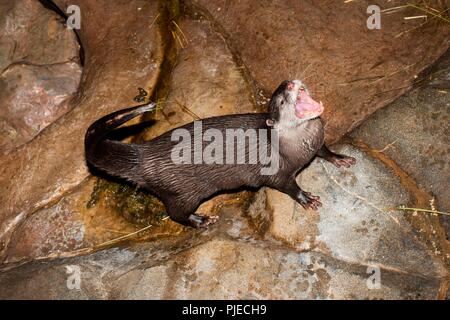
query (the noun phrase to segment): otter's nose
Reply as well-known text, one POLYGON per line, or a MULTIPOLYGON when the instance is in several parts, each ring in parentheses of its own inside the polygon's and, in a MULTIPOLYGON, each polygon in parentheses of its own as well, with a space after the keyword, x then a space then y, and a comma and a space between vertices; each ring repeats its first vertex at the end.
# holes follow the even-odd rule
POLYGON ((295 85, 296 84, 292 81, 289 81, 287 85, 288 90, 290 90, 294 89, 295 85))

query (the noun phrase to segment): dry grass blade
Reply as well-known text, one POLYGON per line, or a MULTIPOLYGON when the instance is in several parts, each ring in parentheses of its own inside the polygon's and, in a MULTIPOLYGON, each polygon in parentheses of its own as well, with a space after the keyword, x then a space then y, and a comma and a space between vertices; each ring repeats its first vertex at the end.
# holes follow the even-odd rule
POLYGON ((90 253, 103 249, 111 245, 130 238, 142 232, 147 230, 153 226, 149 225, 134 232, 126 234, 122 236, 112 239, 91 247, 88 247, 72 251, 59 253, 54 253, 46 256, 40 257, 35 258, 35 260, 48 260, 53 259, 73 257, 90 253))
POLYGON ((181 28, 176 22, 172 20, 172 22, 180 32, 180 34, 181 34, 183 38, 187 45, 189 42, 185 34, 181 28))
POLYGON ((195 113, 191 110, 185 105, 181 103, 181 102, 175 99, 175 103, 181 108, 183 112, 185 112, 195 119, 197 120, 201 120, 201 118, 195 113))
POLYGON ((160 15, 160 13, 158 13, 152 22, 149 27, 151 29, 159 17, 160 15))
POLYGON ((440 211, 427 209, 415 208, 411 208, 403 206, 400 206, 396 208, 399 210, 408 211, 419 212, 423 212, 428 213, 445 215, 450 216, 450 213, 446 212, 442 212, 440 211))
POLYGON ((440 14, 437 14, 431 11, 421 7, 414 4, 408 4, 408 6, 412 7, 429 14, 446 22, 450 23, 450 19, 446 18, 440 14))
POLYGON ((429 17, 426 15, 420 15, 418 16, 414 16, 404 17, 404 20, 420 19, 426 18, 425 19, 429 17))

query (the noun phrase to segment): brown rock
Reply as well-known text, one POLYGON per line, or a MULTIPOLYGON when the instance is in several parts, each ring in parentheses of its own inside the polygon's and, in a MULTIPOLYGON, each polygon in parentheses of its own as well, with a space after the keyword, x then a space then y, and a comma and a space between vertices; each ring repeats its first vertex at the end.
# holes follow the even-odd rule
MULTIPOLYGON (((158 76, 163 53, 162 41, 158 23, 154 23, 158 15, 159 6, 157 2, 135 1, 124 3, 105 1, 85 1, 69 1, 80 6, 82 14, 80 37, 84 47, 86 56, 84 70, 77 98, 71 102, 72 112, 65 114, 24 147, 0 158, 0 183, 2 187, 0 191, 0 241, 2 249, 6 248, 11 231, 31 213, 58 200, 64 193, 76 186, 87 177, 89 173, 85 164, 83 142, 85 131, 92 122, 103 115, 132 104, 138 87, 145 87, 150 93, 158 76)), ((61 8, 65 9, 64 1, 57 1, 61 8)))
POLYGON ((214 30, 210 22, 203 20, 195 20, 185 19, 179 23, 177 48, 178 52, 176 64, 172 74, 167 101, 162 107, 162 111, 157 113, 156 122, 149 130, 145 138, 150 139, 171 129, 199 119, 230 114, 256 112, 249 88, 224 40, 219 33, 214 30))
POLYGON ((78 60, 78 54, 79 46, 77 42, 75 34, 70 30, 63 26, 62 20, 59 16, 43 7, 38 1, 30 0, 16 0, 12 1, 1 1, 0 6, 0 72, 12 63, 25 61, 32 64, 44 65, 78 60))
POLYGON ((67 101, 77 89, 81 75, 81 69, 78 63, 72 62, 54 64, 46 66, 18 63, 10 65, 0 74, 0 108, 1 112, 0 117, 0 154, 29 141, 48 125, 67 112, 69 108, 67 101))
MULTIPOLYGON (((41 259, 59 256, 69 256, 83 254, 90 250, 95 251, 95 247, 106 242, 131 234, 148 226, 145 231, 123 240, 151 240, 169 235, 174 235, 182 231, 183 227, 166 219, 162 221, 164 208, 161 204, 156 208, 151 208, 150 204, 146 205, 147 199, 140 200, 132 188, 124 186, 130 192, 118 191, 123 186, 116 185, 115 189, 107 182, 93 177, 79 186, 74 192, 64 197, 53 206, 37 211, 20 224, 14 231, 5 254, 4 263, 22 262, 34 259, 41 259), (141 213, 141 220, 129 215, 141 213), (144 206, 138 209, 137 206, 144 206)), ((120 241, 112 244, 117 245, 120 241)))
MULTIPOLYGON (((95 246, 101 243, 135 231, 149 224, 154 226, 139 238, 152 239, 158 237, 177 234, 183 230, 182 226, 166 220, 160 224, 154 219, 164 211, 164 207, 156 202, 151 206, 147 203, 155 201, 142 193, 130 192, 130 187, 117 188, 117 185, 91 179, 89 182, 83 184, 75 191, 48 208, 38 210, 15 229, 5 254, 5 263, 40 258, 53 255, 63 255, 78 249, 95 246), (95 196, 94 185, 104 185, 103 190, 95 196), (98 195, 97 201, 89 208, 85 207, 98 195)), ((179 23, 178 36, 183 37, 183 49, 179 44, 177 59, 171 80, 168 97, 163 110, 158 112, 156 116, 157 122, 148 129, 145 139, 149 139, 170 129, 196 119, 195 115, 201 118, 227 114, 252 112, 256 110, 252 101, 250 91, 223 39, 212 27, 209 22, 186 19, 179 23)), ((242 200, 243 194, 230 194, 218 196, 201 205, 197 212, 204 214, 216 214, 222 204, 242 200)))
MULTIPOLYGON (((209 17, 221 25, 224 35, 248 68, 250 74, 266 92, 272 92, 281 81, 288 78, 302 78, 318 100, 323 100, 326 110, 323 117, 327 120, 327 141, 335 141, 358 124, 377 109, 384 106, 406 91, 417 74, 444 53, 449 46, 450 30, 447 23, 430 15, 426 24, 418 19, 408 20, 402 19, 407 16, 412 16, 424 13, 408 6, 395 12, 383 13, 381 17, 381 30, 369 30, 366 25, 367 15, 367 2, 355 1, 346 4, 341 1, 259 1, 191 0, 209 17)), ((383 9, 407 4, 407 1, 378 1, 377 4, 383 9)), ((436 3, 434 8, 441 11, 447 9, 436 3)))

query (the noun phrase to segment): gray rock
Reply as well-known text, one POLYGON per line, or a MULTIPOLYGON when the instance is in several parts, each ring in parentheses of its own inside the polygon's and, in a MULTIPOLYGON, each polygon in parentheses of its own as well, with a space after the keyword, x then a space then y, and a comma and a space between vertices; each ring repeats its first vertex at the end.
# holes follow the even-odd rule
POLYGON ((300 250, 314 249, 346 262, 365 265, 375 263, 387 269, 408 273, 415 273, 442 278, 447 272, 441 260, 428 250, 426 246, 416 238, 414 229, 404 217, 405 213, 391 209, 410 201, 410 196, 406 188, 402 186, 398 178, 384 165, 356 148, 347 145, 335 150, 341 153, 353 156, 357 159, 357 164, 350 169, 338 169, 321 159, 314 160, 310 166, 299 175, 298 182, 303 189, 321 197, 322 206, 317 213, 305 210, 288 196, 275 190, 265 189, 258 192, 266 194, 266 206, 271 213, 271 221, 268 234, 300 250))
MULTIPOLYGON (((346 263, 316 252, 305 252, 301 253, 278 246, 270 242, 236 240, 222 237, 220 231, 215 233, 214 239, 191 247, 178 253, 163 246, 158 249, 153 245, 108 250, 87 256, 46 263, 36 262, 0 274, 0 283, 4 289, 0 294, 1 299, 46 298, 113 299, 303 299, 432 299, 437 296, 439 289, 439 281, 434 278, 405 274, 397 271, 380 268, 380 281, 378 289, 367 284, 372 271, 366 266, 346 263), (67 273, 67 267, 76 268, 80 271, 80 289, 72 288, 66 284, 72 274, 67 273), (161 250, 167 250, 164 255, 161 250)), ((375 264, 369 268, 379 268, 375 264)))

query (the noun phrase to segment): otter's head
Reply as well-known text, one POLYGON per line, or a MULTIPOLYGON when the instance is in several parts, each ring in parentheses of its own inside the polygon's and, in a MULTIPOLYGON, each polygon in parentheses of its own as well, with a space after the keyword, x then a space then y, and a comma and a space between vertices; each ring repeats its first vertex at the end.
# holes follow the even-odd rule
POLYGON ((319 103, 312 99, 306 86, 299 80, 286 80, 280 84, 273 94, 269 103, 270 119, 268 121, 268 126, 278 122, 282 125, 287 124, 295 125, 308 120, 314 119, 320 116, 324 110, 322 103, 319 103))

